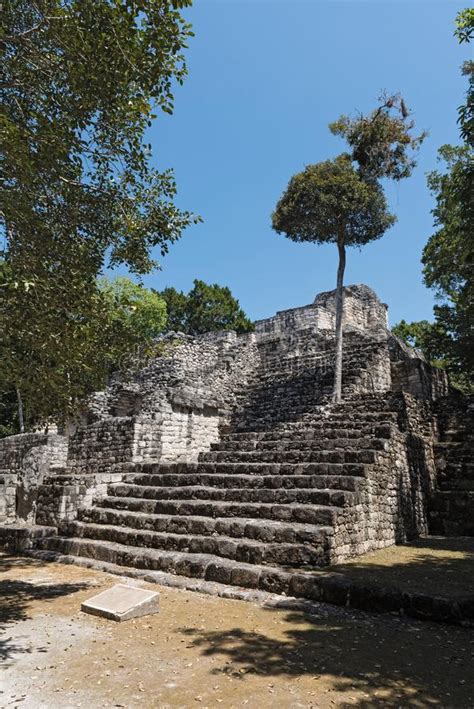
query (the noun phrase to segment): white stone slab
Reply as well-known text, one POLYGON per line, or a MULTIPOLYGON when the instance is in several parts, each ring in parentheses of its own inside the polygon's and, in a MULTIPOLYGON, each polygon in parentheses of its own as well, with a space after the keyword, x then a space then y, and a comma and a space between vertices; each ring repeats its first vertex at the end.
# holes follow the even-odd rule
POLYGON ((159 610, 159 594, 154 591, 121 584, 116 585, 102 592, 81 604, 81 610, 84 612, 104 617, 119 622, 146 615, 157 613, 159 610))

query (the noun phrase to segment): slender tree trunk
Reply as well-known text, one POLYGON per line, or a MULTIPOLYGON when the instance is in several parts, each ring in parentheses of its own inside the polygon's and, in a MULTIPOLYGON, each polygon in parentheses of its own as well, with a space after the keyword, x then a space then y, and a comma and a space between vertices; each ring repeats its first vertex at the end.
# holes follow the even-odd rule
POLYGON ((339 238, 338 243, 339 261, 337 275, 336 300, 336 342, 335 367, 333 397, 334 402, 338 403, 341 401, 342 389, 342 366, 343 344, 342 319, 343 317, 343 300, 344 296, 343 289, 343 284, 346 256, 344 238, 339 238))
POLYGON ((16 390, 18 406, 18 417, 19 421, 20 433, 25 433, 24 419, 23 404, 21 394, 19 389, 17 386, 16 390))

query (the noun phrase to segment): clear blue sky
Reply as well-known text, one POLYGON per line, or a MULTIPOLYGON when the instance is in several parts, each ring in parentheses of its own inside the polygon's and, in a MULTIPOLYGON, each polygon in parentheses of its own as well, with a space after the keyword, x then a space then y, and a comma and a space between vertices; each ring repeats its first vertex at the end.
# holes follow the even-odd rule
POLYGON ((468 56, 467 45, 459 46, 453 35, 455 13, 466 5, 446 0, 197 0, 187 14, 196 34, 188 51, 189 77, 183 87, 177 87, 175 115, 159 117, 150 132, 154 158, 160 168, 174 166, 179 190, 178 205, 201 214, 205 223, 189 229, 162 262, 163 270, 145 277, 144 284, 159 289, 169 285, 188 291, 194 278, 229 286, 252 319, 270 316, 276 311, 309 303, 318 292, 334 288, 337 263, 336 246, 297 245, 270 230, 270 214, 291 176, 308 164, 332 157, 344 149, 343 143, 329 133, 326 125, 343 113, 370 111, 380 90, 401 91, 419 126, 429 131, 414 175, 401 183, 388 185, 387 195, 399 221, 383 238, 360 251, 350 249, 345 282, 369 284, 389 306, 390 320, 432 318, 433 294, 423 286, 420 259, 422 249, 432 231, 432 199, 426 185, 426 173, 435 167, 438 146, 459 141, 455 118, 466 87, 459 66, 468 56))

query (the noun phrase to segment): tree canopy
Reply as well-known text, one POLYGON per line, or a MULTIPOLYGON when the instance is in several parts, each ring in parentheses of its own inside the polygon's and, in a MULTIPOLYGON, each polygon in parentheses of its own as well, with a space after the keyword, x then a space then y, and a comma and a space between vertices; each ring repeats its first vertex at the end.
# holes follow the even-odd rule
POLYGON ((222 330, 234 330, 241 333, 253 330, 253 325, 240 307, 238 300, 234 298, 229 288, 214 284, 210 285, 201 280, 196 279, 192 289, 186 294, 173 288, 167 288, 160 292, 160 296, 165 300, 168 312, 168 329, 195 335, 211 331, 222 330))
POLYGON ((409 346, 420 350, 428 362, 436 366, 444 368, 446 366, 445 355, 445 350, 442 345, 443 330, 437 325, 426 320, 407 322, 403 319, 392 327, 392 332, 409 346))
POLYGON ((383 191, 378 183, 364 180, 354 166, 349 155, 344 154, 334 159, 308 166, 292 178, 285 192, 279 201, 272 216, 272 225, 275 230, 298 242, 309 241, 320 243, 341 241, 347 246, 364 244, 381 236, 395 222, 395 217, 389 213, 383 191))
MULTIPOLYGON (((474 62, 470 61, 463 64, 463 73, 469 77, 465 103, 457 110, 462 144, 458 146, 443 145, 439 151, 439 159, 444 165, 444 170, 434 170, 428 176, 428 185, 436 201, 433 213, 436 231, 429 239, 423 251, 424 278, 426 285, 434 290, 438 301, 434 308, 435 321, 432 336, 436 341, 437 349, 451 374, 454 382, 467 389, 472 389, 474 385, 474 294, 473 284, 474 266, 474 96, 474 62)), ((466 10, 458 15, 456 35, 460 41, 470 41, 474 31, 474 14, 472 10, 466 10)))
POLYGON ((379 98, 379 106, 367 115, 360 115, 354 118, 344 115, 329 126, 332 133, 345 139, 351 150, 351 159, 357 164, 359 173, 367 179, 389 178, 397 181, 410 176, 416 164, 416 154, 427 133, 423 132, 417 136, 412 133, 415 124, 403 99, 400 94, 390 95, 384 93, 379 98))
POLYGON ((2 161, 5 178, 1 193, 3 222, 8 256, 32 268, 41 243, 41 258, 53 249, 57 259, 66 258, 73 247, 77 267, 101 269, 106 253, 111 264, 126 262, 133 271, 146 272, 154 266, 148 250, 158 245, 163 254, 194 218, 174 206, 175 185, 171 171, 158 172, 150 163, 151 147, 144 139, 156 108, 171 114, 173 107, 172 81, 183 82, 186 72, 183 51, 192 32, 176 9, 192 4, 188 0, 12 0, 3 7, 2 24, 3 57, 0 84, 2 95, 2 161))
POLYGON ((158 336, 165 329, 167 322, 167 311, 165 299, 154 290, 147 288, 125 277, 118 277, 113 280, 101 279, 98 286, 109 302, 111 317, 117 320, 121 328, 129 332, 131 340, 141 344, 149 342, 158 336))
POLYGON ((124 342, 124 321, 111 317, 107 294, 98 288, 97 278, 107 265, 126 264, 132 273, 146 273, 156 265, 151 248, 164 255, 186 226, 199 219, 174 205, 176 187, 171 169, 157 170, 152 163, 151 146, 146 141, 146 131, 157 116, 172 113, 174 85, 182 83, 187 73, 184 52, 192 32, 179 10, 191 5, 191 0, 11 0, 2 7, 2 60, 0 83, 3 110, 0 124, 3 179, 0 189, 0 230, 5 264, 1 271, 0 346, 3 356, 0 373, 21 390, 25 408, 42 417, 72 409, 80 397, 99 386, 124 342))

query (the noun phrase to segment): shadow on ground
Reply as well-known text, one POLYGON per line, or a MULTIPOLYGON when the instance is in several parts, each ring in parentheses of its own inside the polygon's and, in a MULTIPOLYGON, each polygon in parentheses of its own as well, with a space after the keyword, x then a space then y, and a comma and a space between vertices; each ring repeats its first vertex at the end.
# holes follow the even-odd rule
POLYGON ((348 562, 330 567, 327 570, 360 583, 374 583, 386 586, 398 587, 402 591, 455 598, 474 597, 474 538, 464 537, 449 538, 443 537, 426 537, 408 544, 394 546, 356 558, 348 562))
POLYGON ((474 650, 473 635, 466 629, 412 622, 379 616, 373 617, 363 613, 351 614, 339 610, 341 617, 309 615, 298 611, 283 612, 271 611, 283 626, 284 640, 256 632, 245 632, 237 627, 230 631, 204 633, 198 628, 180 629, 182 633, 190 638, 192 644, 206 656, 220 656, 224 664, 214 670, 214 674, 229 673, 245 682, 246 675, 252 673, 272 679, 284 675, 290 683, 307 674, 316 680, 323 675, 332 677, 333 691, 343 692, 349 701, 337 705, 366 708, 377 706, 399 708, 408 706, 421 707, 432 706, 466 708, 474 706, 474 693, 472 666, 474 650), (350 697, 357 692, 358 697, 350 697))
MULTIPOLYGON (((47 602, 62 596, 69 595, 88 587, 88 583, 50 583, 46 580, 32 578, 31 580, 22 580, 2 579, 0 575, 0 667, 6 666, 15 654, 29 652, 26 648, 18 645, 8 636, 8 625, 31 618, 29 607, 32 601, 43 601, 47 602)), ((23 559, 17 557, 1 556, 0 561, 0 574, 18 568, 19 570, 31 569, 33 573, 39 568, 44 569, 44 563, 23 559)), ((46 650, 39 648, 35 649, 40 652, 46 650)))
MULTIPOLYGON (((335 609, 311 615, 298 611, 271 611, 283 632, 283 639, 259 632, 246 632, 236 626, 232 631, 203 633, 199 628, 181 629, 204 655, 223 657, 224 663, 215 673, 231 673, 243 681, 248 673, 271 677, 285 676, 293 682, 303 675, 315 676, 331 675, 335 691, 343 692, 349 698, 354 691, 359 696, 339 706, 375 707, 435 706, 472 709, 474 705, 474 632, 470 629, 425 622, 421 623, 389 615, 376 615, 335 609)), ((452 597, 474 596, 474 538, 439 538, 433 537, 419 540, 409 545, 388 548, 330 568, 331 572, 364 584, 371 583, 397 587, 405 591, 452 597)))

